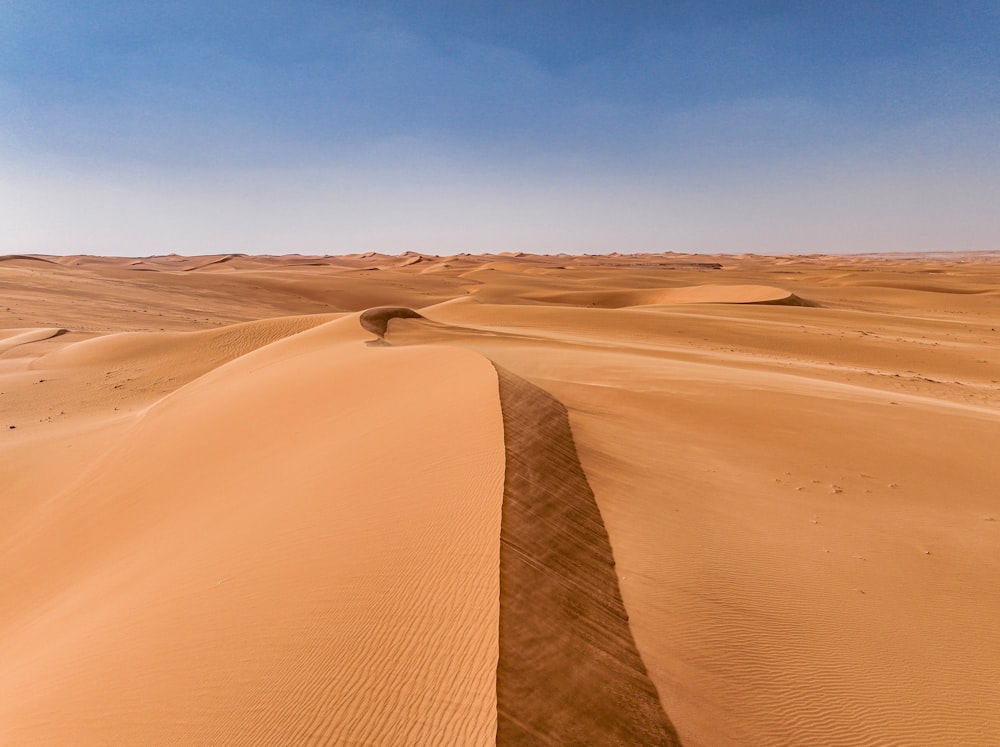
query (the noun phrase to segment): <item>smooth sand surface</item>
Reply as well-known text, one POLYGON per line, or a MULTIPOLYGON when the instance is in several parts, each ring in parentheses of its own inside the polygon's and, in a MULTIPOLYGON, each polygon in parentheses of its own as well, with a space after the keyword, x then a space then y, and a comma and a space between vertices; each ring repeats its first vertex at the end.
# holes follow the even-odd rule
POLYGON ((379 744, 1000 745, 1000 262, 999 255, 788 257, 663 255, 438 257, 408 253, 402 256, 0 257, 0 744, 379 744))

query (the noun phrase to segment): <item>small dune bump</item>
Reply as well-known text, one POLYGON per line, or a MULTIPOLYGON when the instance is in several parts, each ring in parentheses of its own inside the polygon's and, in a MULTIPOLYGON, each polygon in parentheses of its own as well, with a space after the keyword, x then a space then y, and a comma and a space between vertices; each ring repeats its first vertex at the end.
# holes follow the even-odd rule
POLYGON ((368 309, 360 313, 359 322, 364 329, 375 334, 382 339, 387 331, 389 322, 393 319, 399 318, 410 319, 421 319, 425 317, 409 307, 383 306, 368 309))

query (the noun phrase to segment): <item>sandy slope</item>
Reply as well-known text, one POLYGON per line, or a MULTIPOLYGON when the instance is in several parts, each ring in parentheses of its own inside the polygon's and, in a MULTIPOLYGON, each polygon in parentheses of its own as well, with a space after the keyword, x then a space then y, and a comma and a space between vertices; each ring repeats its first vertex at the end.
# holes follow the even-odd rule
MULTIPOLYGON (((0 624, 0 717, 5 740, 15 744, 277 743, 490 743, 496 730, 497 580, 499 517, 503 471, 502 431, 494 370, 484 358, 458 349, 385 350, 366 348, 356 319, 346 319, 264 347, 185 385, 106 437, 107 451, 49 493, 34 493, 29 482, 7 501, 31 501, 19 521, 4 526, 3 567, 23 572, 7 575, 0 624)), ((58 470, 50 451, 48 463, 4 465, 9 469, 58 470)))
POLYGON ((1000 474, 1000 265, 994 255, 935 257, 702 257, 678 255, 386 257, 372 254, 335 257, 2 258, 0 280, 0 742, 17 744, 272 743, 551 743, 732 745, 1000 744, 1000 474))

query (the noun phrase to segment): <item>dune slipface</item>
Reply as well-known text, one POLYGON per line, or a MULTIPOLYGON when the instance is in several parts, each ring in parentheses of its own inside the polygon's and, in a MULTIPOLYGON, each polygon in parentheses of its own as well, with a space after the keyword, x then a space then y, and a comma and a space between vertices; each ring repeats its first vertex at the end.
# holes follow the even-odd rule
POLYGON ((421 315, 412 309, 405 307, 380 307, 366 310, 360 314, 359 321, 362 327, 381 338, 386 334, 389 322, 393 319, 423 319, 421 315))
POLYGON ((500 558, 499 664, 497 672, 498 744, 579 744, 668 745, 679 744, 634 644, 615 575, 613 555, 597 504, 578 460, 565 408, 547 392, 503 369, 498 370, 505 436, 506 464, 500 558))

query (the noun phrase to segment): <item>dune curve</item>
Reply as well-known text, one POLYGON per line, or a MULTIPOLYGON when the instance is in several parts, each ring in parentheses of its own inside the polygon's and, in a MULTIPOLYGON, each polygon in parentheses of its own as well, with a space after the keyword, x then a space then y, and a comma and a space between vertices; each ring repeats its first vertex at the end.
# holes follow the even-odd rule
POLYGON ((782 288, 758 285, 731 285, 708 284, 704 285, 646 289, 573 291, 558 293, 527 293, 523 297, 548 303, 612 309, 639 306, 694 304, 751 304, 809 306, 813 304, 782 288))
POLYGON ((368 309, 362 312, 359 317, 359 322, 362 327, 381 338, 385 336, 390 321, 395 318, 416 319, 423 319, 422 315, 410 308, 406 307, 381 306, 368 309))
POLYGON ((23 330, 19 329, 11 330, 7 330, 0 334, 0 354, 4 353, 14 348, 34 342, 46 340, 66 334, 68 330, 64 328, 43 328, 41 329, 31 329, 23 330))

